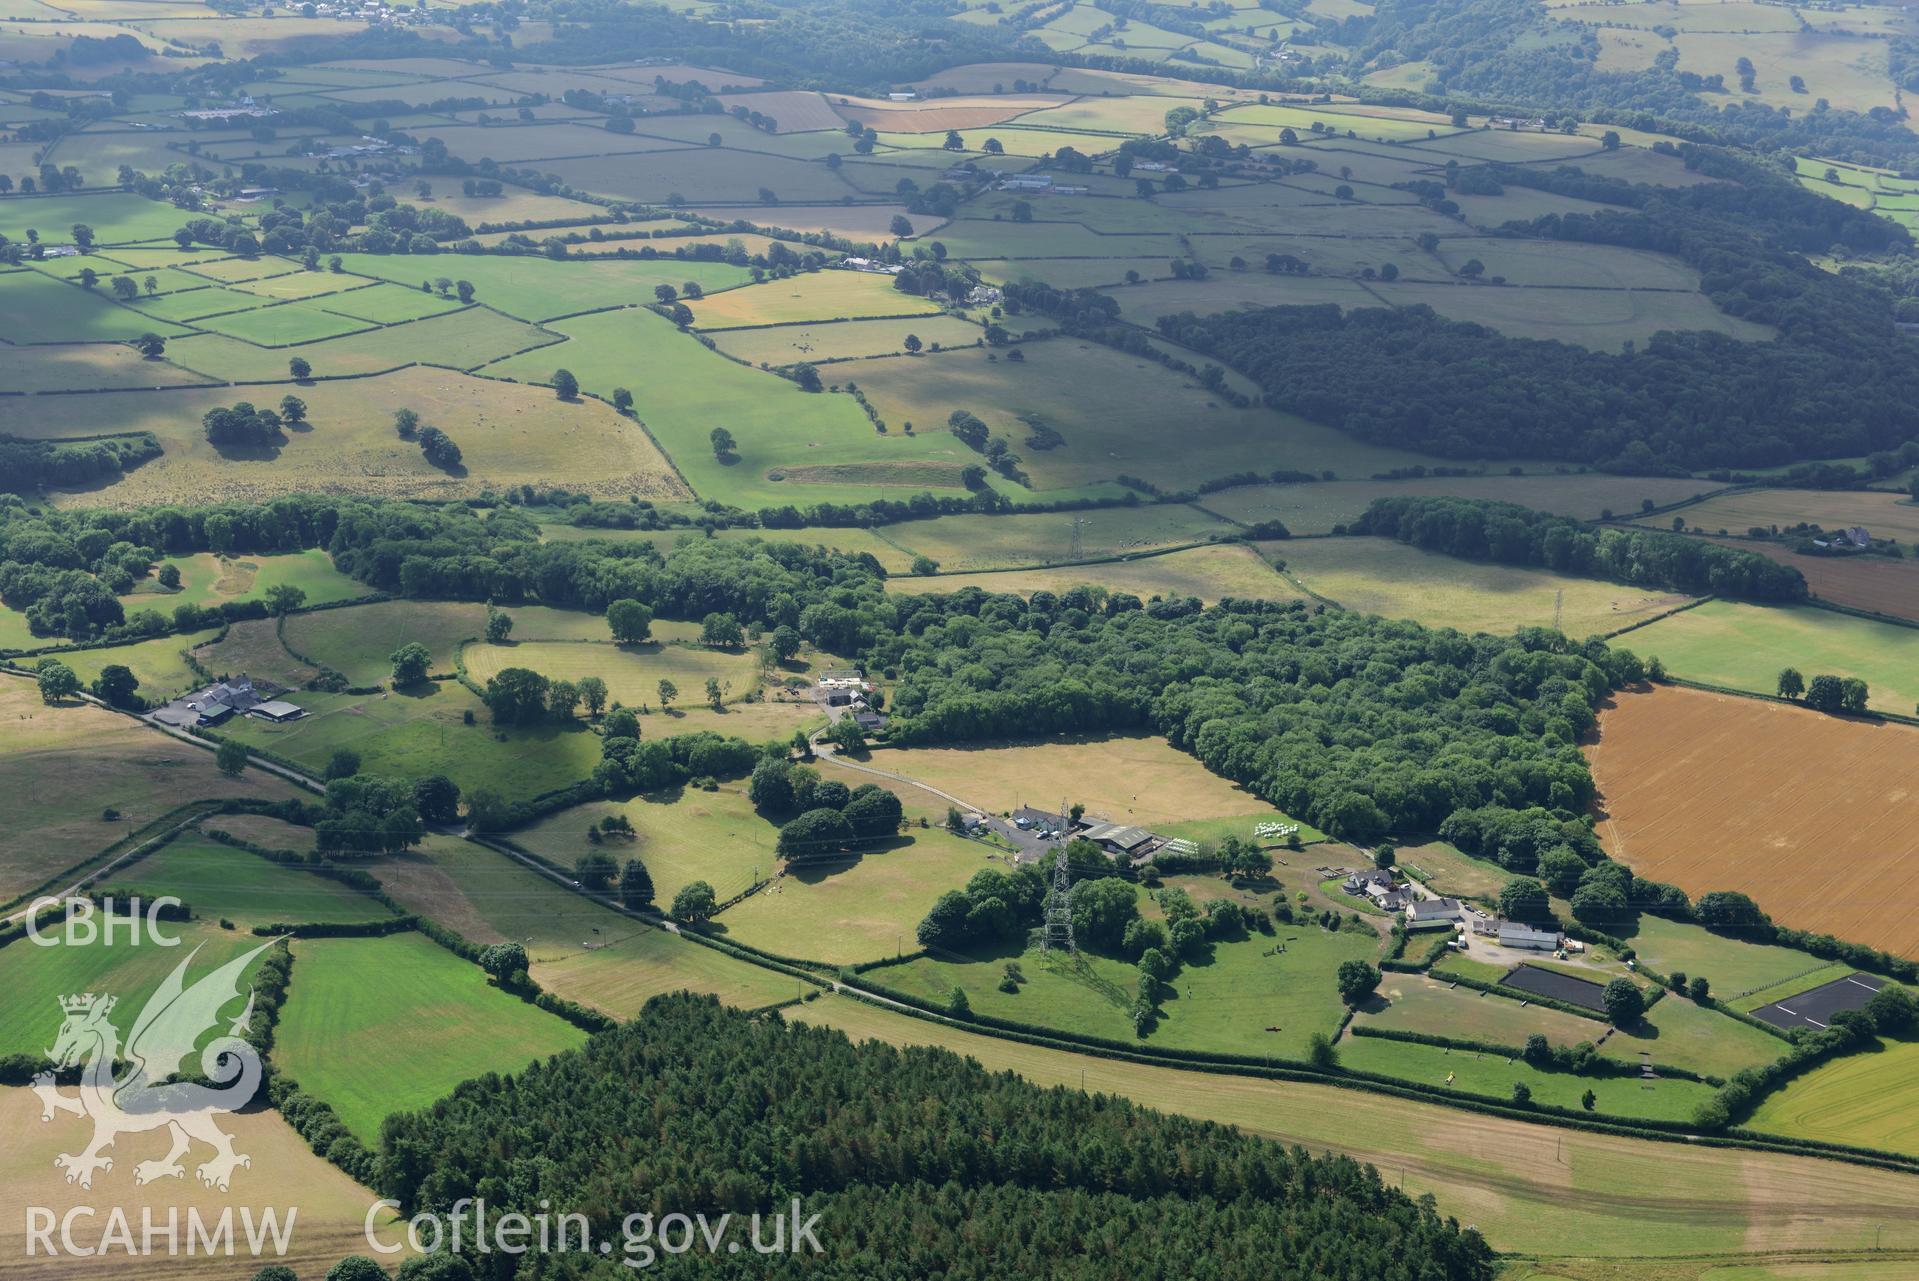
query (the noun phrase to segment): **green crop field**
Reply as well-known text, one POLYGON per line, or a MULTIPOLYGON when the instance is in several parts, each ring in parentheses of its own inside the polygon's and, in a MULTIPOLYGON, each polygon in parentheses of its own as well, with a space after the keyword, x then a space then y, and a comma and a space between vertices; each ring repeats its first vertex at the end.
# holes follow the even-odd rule
MULTIPOLYGON (((19 942, 0 955, 0 1055, 22 1054, 40 1058, 52 1044, 63 1019, 60 998, 86 992, 115 997, 120 1008, 114 1022, 129 1028, 149 995, 197 948, 186 978, 189 983, 264 941, 245 934, 198 924, 162 923, 163 935, 179 940, 172 946, 145 932, 130 942, 123 931, 111 943, 59 943, 48 947, 19 942)), ((242 1002, 237 995, 225 1012, 231 1017, 239 1014, 242 1002)))
POLYGON ((293 979, 277 1025, 273 1060, 309 1093, 330 1103, 348 1128, 368 1144, 377 1141, 380 1123, 389 1113, 422 1107, 450 1092, 460 1082, 487 1071, 514 1071, 535 1060, 581 1044, 586 1034, 562 1020, 491 986, 481 970, 415 932, 388 937, 301 940, 295 944, 293 979))
POLYGON ((1872 708, 1909 714, 1919 699, 1919 631, 1807 607, 1773 608, 1716 600, 1633 633, 1629 646, 1644 657, 1658 656, 1674 675, 1696 681, 1769 694, 1774 693, 1778 671, 1790 665, 1810 678, 1818 673, 1862 678, 1869 683, 1872 708))
POLYGON ((712 330, 872 317, 936 314, 939 306, 922 297, 895 289, 891 276, 849 271, 821 271, 721 292, 691 303, 697 329, 712 330))
POLYGON ((1381 538, 1335 538, 1262 543, 1263 551, 1309 591, 1360 612, 1415 619, 1427 625, 1471 631, 1509 632, 1516 626, 1556 627, 1571 637, 1606 634, 1680 608, 1690 597, 1526 568, 1464 561, 1381 538))
POLYGON ((990 572, 893 577, 887 590, 906 594, 947 593, 975 587, 986 592, 1028 595, 1037 591, 1061 592, 1079 585, 1093 585, 1110 592, 1130 592, 1142 598, 1196 596, 1210 604, 1224 597, 1263 599, 1292 599, 1304 596, 1247 546, 1205 546, 1114 563, 990 572))
POLYGON ((915 930, 941 893, 960 888, 987 863, 989 847, 936 830, 918 832, 882 850, 839 860, 790 866, 772 884, 715 918, 727 937, 770 952, 840 965, 874 960, 918 949, 915 930))
POLYGON ((106 884, 149 901, 164 894, 182 899, 204 921, 228 919, 244 925, 370 922, 394 915, 375 899, 338 882, 307 871, 272 863, 252 853, 190 834, 173 840, 156 852, 104 878, 106 884))
POLYGON ((596 675, 607 683, 610 699, 636 706, 659 704, 658 683, 670 680, 679 690, 678 698, 691 705, 707 702, 703 686, 708 679, 721 681, 724 702, 739 700, 759 687, 758 662, 750 652, 706 649, 690 645, 649 642, 636 645, 616 645, 609 642, 569 642, 529 641, 498 645, 481 642, 467 646, 462 655, 470 676, 482 685, 505 667, 531 668, 552 680, 577 680, 596 675))
POLYGON ((1858 1054, 1817 1068, 1764 1100, 1749 1124, 1754 1129, 1791 1136, 1814 1138, 1919 1155, 1919 1043, 1886 1041, 1877 1051, 1858 1054))
POLYGON ((497 851, 450 838, 429 837, 419 850, 377 861, 371 868, 388 892, 410 909, 429 916, 479 943, 519 941, 529 950, 532 977, 546 989, 620 1017, 630 1017, 650 996, 683 989, 712 994, 731 1004, 755 1009, 798 995, 791 979, 614 912, 497 851))
POLYGON ((495 731, 482 702, 456 683, 438 682, 401 692, 357 695, 302 692, 297 698, 310 715, 281 725, 240 717, 222 728, 223 736, 288 757, 315 775, 323 770, 334 749, 345 747, 361 753, 364 771, 413 779, 443 772, 466 792, 486 788, 508 798, 527 798, 584 778, 599 758, 599 741, 580 721, 569 727, 549 725, 495 731), (464 723, 469 712, 476 723, 464 723))

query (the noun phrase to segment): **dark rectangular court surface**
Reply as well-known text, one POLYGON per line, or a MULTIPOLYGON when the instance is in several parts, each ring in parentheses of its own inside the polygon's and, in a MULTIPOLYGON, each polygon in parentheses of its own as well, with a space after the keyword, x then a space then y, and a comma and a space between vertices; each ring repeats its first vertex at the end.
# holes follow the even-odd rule
POLYGON ((1501 986, 1510 987, 1597 1011, 1604 1012, 1603 985, 1532 965, 1521 964, 1508 973, 1500 982, 1501 986))
POLYGON ((1752 1016, 1782 1029, 1801 1027, 1820 1029, 1827 1027, 1835 1014, 1863 1008, 1887 980, 1856 972, 1796 995, 1754 1010, 1752 1016))

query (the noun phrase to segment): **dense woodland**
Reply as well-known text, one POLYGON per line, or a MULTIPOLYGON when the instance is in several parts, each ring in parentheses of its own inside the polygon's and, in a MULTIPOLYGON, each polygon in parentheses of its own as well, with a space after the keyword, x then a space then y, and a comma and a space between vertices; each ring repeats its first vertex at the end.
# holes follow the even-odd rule
MULTIPOLYGON (((376 1183, 412 1211, 446 1212, 460 1198, 485 1196, 490 1211, 538 1213, 538 1203, 587 1214, 596 1238, 618 1241, 624 1214, 784 1212, 795 1195, 818 1221, 823 1254, 661 1257, 656 1266, 664 1275, 1042 1277, 1157 1275, 1205 1262, 1206 1276, 1336 1281, 1468 1281, 1492 1276, 1491 1254, 1479 1236, 1383 1184, 1376 1171, 1343 1157, 1315 1158, 1214 1125, 1155 1114, 1118 1099, 1036 1087, 941 1050, 852 1044, 842 1033, 747 1016, 706 998, 683 995, 652 1000, 634 1021, 513 1077, 472 1080, 426 1111, 388 1119, 376 1183)), ((630 1276, 614 1259, 540 1258, 538 1276, 630 1276)))
POLYGON ((1649 530, 1593 527, 1583 522, 1497 501, 1438 497, 1391 497, 1375 499, 1350 532, 1390 537, 1429 550, 1464 558, 1530 566, 1687 593, 1722 595, 1763 602, 1790 603, 1806 600, 1808 587, 1799 571, 1753 552, 1670 533, 1649 530))

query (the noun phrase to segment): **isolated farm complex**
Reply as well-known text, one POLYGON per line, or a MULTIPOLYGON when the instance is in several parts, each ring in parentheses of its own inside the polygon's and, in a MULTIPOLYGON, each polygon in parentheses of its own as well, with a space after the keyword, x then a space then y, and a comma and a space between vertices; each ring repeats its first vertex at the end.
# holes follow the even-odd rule
POLYGON ((15 0, 0 20, 0 1145, 0 1280, 493 1281, 621 1276, 1281 1277, 1314 1281, 1889 1281, 1919 1272, 1919 428, 1919 16, 1895 4, 1320 0, 883 4, 838 0, 259 5, 249 0, 15 0))

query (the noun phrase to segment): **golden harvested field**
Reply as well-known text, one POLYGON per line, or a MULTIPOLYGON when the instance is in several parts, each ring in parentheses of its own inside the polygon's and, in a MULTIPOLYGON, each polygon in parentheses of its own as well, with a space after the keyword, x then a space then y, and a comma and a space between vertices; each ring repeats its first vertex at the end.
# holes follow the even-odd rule
POLYGON ((1115 1094, 1166 1111, 1203 1118, 1318 1152, 1337 1151, 1372 1164, 1411 1196, 1432 1192, 1442 1213, 1476 1226, 1497 1249, 1541 1254, 1562 1251, 1575 1240, 1588 1255, 1633 1256, 1632 1270, 1607 1273, 1608 1281, 1665 1281, 1665 1274, 1643 1269, 1648 1256, 1763 1250, 1849 1248, 1869 1239, 1882 1221, 1884 1248, 1919 1247, 1919 1179, 1859 1167, 1775 1154, 1692 1147, 1556 1129, 1322 1086, 1180 1071, 1058 1051, 964 1031, 830 995, 791 1011, 788 1017, 839 1028, 857 1040, 876 1039, 900 1046, 934 1044, 973 1057, 992 1070, 1011 1070, 1037 1083, 1115 1094))
POLYGON ((1802 523, 1817 523, 1828 530, 1863 525, 1876 537, 1897 539, 1906 544, 1919 539, 1919 504, 1901 495, 1887 493, 1796 490, 1751 490, 1714 497, 1671 514, 1644 518, 1643 523, 1669 527, 1672 514, 1683 515, 1688 526, 1714 531, 1721 529, 1740 534, 1752 527, 1787 527, 1802 523))
POLYGON ((178 805, 200 798, 230 797, 274 800, 305 794, 290 784, 255 769, 231 780, 216 771, 212 753, 172 739, 122 716, 88 705, 45 707, 31 681, 10 677, 0 680, 0 809, 8 818, 0 828, 0 903, 25 893, 178 805), (111 823, 101 817, 106 808, 118 809, 122 817, 111 823))
POLYGON ((1674 687, 1656 687, 1651 692, 1624 694, 1601 717, 1597 739, 1585 749, 1601 794, 1599 834, 1609 853, 1645 877, 1677 884, 1696 897, 1711 890, 1742 890, 1784 925, 1822 931, 1906 955, 1919 952, 1919 898, 1908 873, 1919 852, 1919 829, 1909 819, 1919 787, 1919 728, 1836 718, 1801 708, 1674 687))
POLYGON ((695 327, 706 331, 829 320, 889 316, 907 316, 938 313, 937 305, 922 297, 895 290, 890 276, 838 270, 810 273, 719 292, 690 304, 696 318, 695 327))
POLYGON ((1261 549, 1307 589, 1355 611, 1416 620, 1426 625, 1505 634, 1520 626, 1552 626, 1574 638, 1607 633, 1669 612, 1692 599, 1688 596, 1526 568, 1466 561, 1379 538, 1331 538, 1261 543, 1261 549))
POLYGON ((477 378, 434 368, 417 367, 375 377, 298 386, 292 384, 98 396, 40 396, 32 420, 15 425, 19 434, 53 439, 112 431, 153 430, 166 452, 107 489, 61 496, 62 505, 132 507, 182 501, 261 501, 298 491, 448 499, 524 482, 580 488, 601 496, 686 497, 684 489, 643 431, 603 403, 587 400, 565 405, 544 389, 477 378), (272 455, 224 456, 205 440, 199 420, 208 409, 244 399, 267 406, 293 390, 308 402, 311 430, 292 433, 272 455), (401 406, 416 406, 427 423, 441 426, 463 450, 466 475, 451 475, 425 462, 416 446, 394 435, 391 414, 401 406))
MULTIPOLYGON (((251 1166, 235 1172, 230 1193, 199 1184, 190 1170, 183 1179, 162 1179, 143 1187, 135 1182, 134 1164, 166 1155, 167 1138, 163 1131, 125 1137, 113 1148, 114 1168, 99 1175, 91 1191, 67 1183, 52 1158, 84 1143, 89 1124, 67 1115, 43 1124, 39 1099, 26 1088, 0 1088, 0 1256, 9 1261, 0 1272, 33 1281, 97 1278, 108 1272, 166 1281, 240 1280, 267 1262, 288 1265, 304 1276, 319 1276, 344 1255, 366 1251, 363 1223, 377 1196, 316 1155, 275 1110, 251 1110, 221 1117, 220 1128, 233 1135, 235 1151, 251 1157, 251 1166), (28 1206, 46 1207, 58 1217, 77 1207, 97 1206, 97 1213, 74 1219, 76 1244, 98 1243, 110 1208, 126 1213, 138 1243, 142 1210, 151 1210, 156 1227, 164 1230, 170 1211, 180 1215, 181 1253, 169 1258, 163 1236, 137 1266, 103 1268, 99 1259, 65 1255, 27 1261, 26 1210, 28 1206), (283 1226, 296 1206, 286 1255, 253 1260, 246 1255, 243 1212, 259 1216, 271 1208, 283 1226), (186 1253, 188 1213, 195 1210, 209 1229, 230 1209, 238 1256, 218 1261, 186 1253)), ((381 1230, 383 1241, 404 1240, 404 1231, 381 1230)), ((190 1161, 205 1160, 211 1150, 197 1144, 190 1161)))
POLYGON ((1749 551, 1795 569, 1805 577, 1814 596, 1839 605, 1919 621, 1919 561, 1878 556, 1829 557, 1800 555, 1787 547, 1769 542, 1715 538, 1711 541, 1749 551))
POLYGON ((1037 591, 1061 592, 1079 585, 1093 585, 1115 592, 1128 592, 1147 600, 1155 596, 1197 596, 1210 605, 1223 597, 1267 599, 1294 599, 1304 596, 1249 547, 1242 544, 1200 547, 1132 561, 1080 566, 929 576, 894 576, 887 582, 889 591, 908 594, 949 593, 975 588, 988 592, 1027 595, 1037 591))
POLYGON ((1091 814, 1115 823, 1144 825, 1265 813, 1272 807, 1239 786, 1206 770, 1198 761, 1157 736, 1114 736, 1021 743, 985 743, 968 747, 887 749, 873 753, 871 767, 926 784, 998 813, 1024 804, 1042 808, 1082 802, 1091 814))

